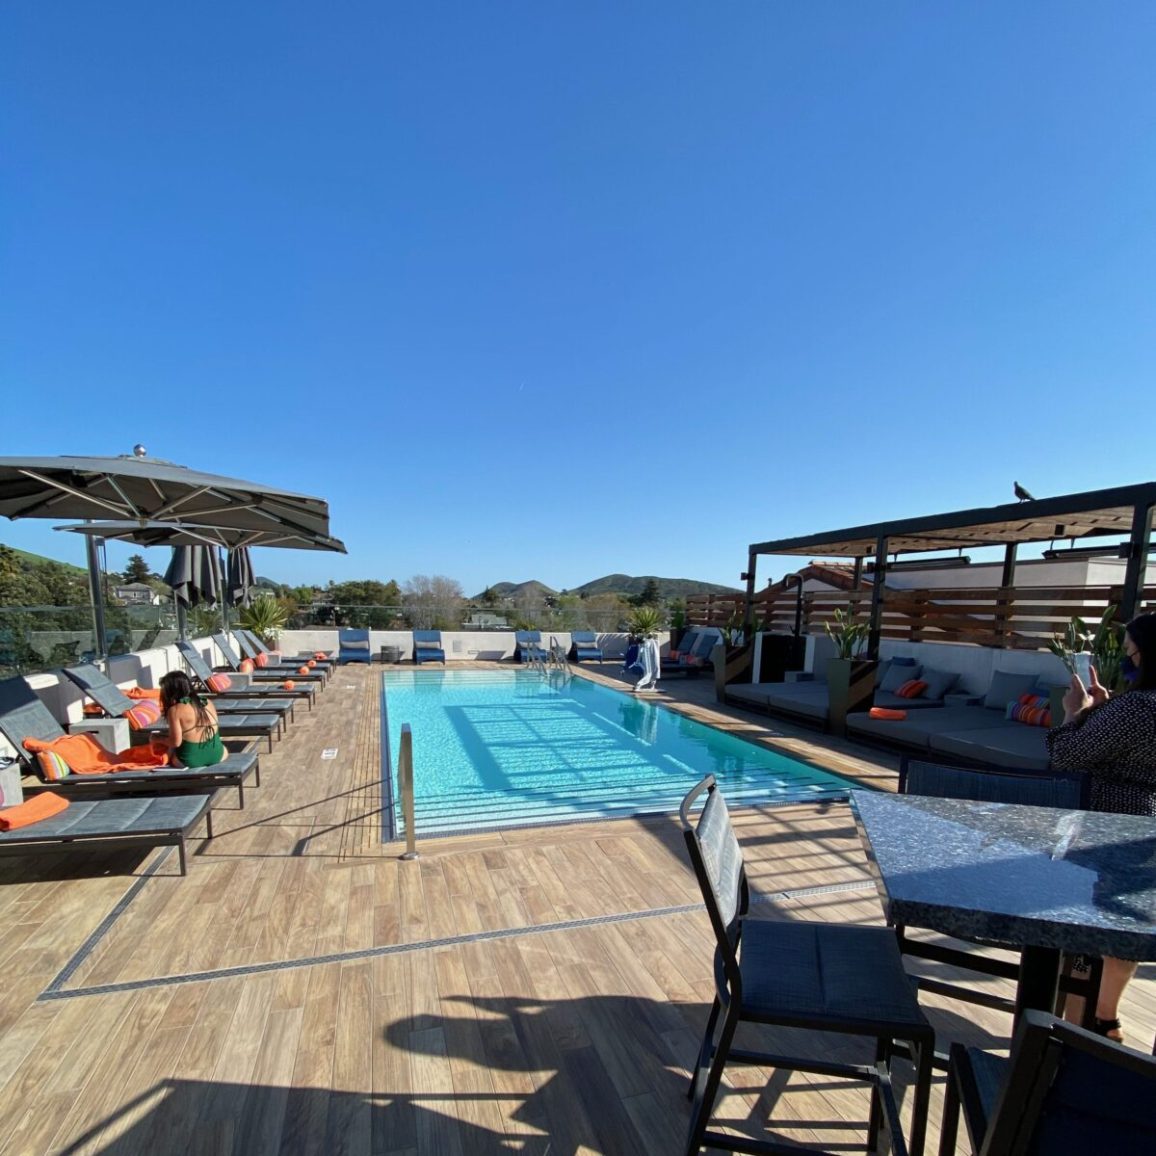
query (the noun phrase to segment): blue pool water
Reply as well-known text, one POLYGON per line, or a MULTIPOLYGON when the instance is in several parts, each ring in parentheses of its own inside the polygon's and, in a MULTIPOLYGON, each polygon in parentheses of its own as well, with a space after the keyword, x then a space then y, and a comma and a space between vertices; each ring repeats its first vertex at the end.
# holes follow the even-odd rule
POLYGON ((528 671, 419 670, 384 673, 385 775, 391 774, 398 832, 403 830, 395 774, 402 723, 410 723, 413 732, 416 831, 420 835, 525 824, 675 811, 686 791, 706 773, 713 772, 730 802, 782 803, 843 796, 851 784, 847 780, 694 721, 650 701, 577 677, 564 680, 528 671))

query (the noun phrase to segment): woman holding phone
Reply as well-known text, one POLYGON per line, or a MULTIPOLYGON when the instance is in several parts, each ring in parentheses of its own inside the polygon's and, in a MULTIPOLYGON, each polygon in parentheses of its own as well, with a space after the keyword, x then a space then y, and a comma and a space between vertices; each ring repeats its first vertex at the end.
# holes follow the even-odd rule
MULTIPOLYGON (((1087 682, 1076 672, 1063 701, 1065 716, 1063 724, 1050 730, 1047 739, 1053 769, 1087 772, 1090 777, 1089 810, 1156 817, 1156 612, 1135 617, 1124 630, 1122 672, 1128 690, 1113 697, 1100 683, 1094 667, 1089 667, 1087 682)), ((1123 1040, 1118 1014, 1120 997, 1136 969, 1135 962, 1106 957, 1096 1013, 1096 1031, 1114 1040, 1123 1040)))

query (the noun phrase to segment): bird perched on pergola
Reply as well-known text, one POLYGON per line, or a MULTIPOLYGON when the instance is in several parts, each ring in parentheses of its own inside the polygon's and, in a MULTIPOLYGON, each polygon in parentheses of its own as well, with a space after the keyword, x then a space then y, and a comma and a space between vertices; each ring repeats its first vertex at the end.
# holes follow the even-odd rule
POLYGON ((1021 502, 1034 500, 1034 496, 1024 487, 1018 481, 1014 481, 1013 491, 1016 498, 1021 502))

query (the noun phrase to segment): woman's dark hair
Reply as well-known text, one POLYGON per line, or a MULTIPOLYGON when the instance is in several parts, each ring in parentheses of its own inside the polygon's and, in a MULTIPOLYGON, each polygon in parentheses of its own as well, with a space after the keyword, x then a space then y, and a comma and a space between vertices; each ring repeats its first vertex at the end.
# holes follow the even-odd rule
POLYGON ((1139 677, 1132 685, 1133 689, 1156 690, 1156 613, 1146 613, 1135 617, 1126 627, 1126 631, 1139 651, 1140 669, 1139 677))
POLYGON ((167 714, 169 709, 183 700, 187 700, 193 706, 198 724, 208 721, 209 717, 204 700, 196 693, 187 675, 181 671, 173 671, 163 676, 160 681, 161 705, 163 713, 167 714))

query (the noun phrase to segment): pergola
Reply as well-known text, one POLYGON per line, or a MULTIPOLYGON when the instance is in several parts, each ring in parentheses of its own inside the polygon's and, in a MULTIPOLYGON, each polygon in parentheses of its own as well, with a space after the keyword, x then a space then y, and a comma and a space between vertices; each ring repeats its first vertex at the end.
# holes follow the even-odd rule
POLYGON ((874 574, 868 654, 878 655, 883 588, 889 557, 905 554, 1002 545, 1005 549, 1001 587, 1013 586, 1018 546, 1034 543, 1102 538, 1126 539, 1119 552, 1127 561, 1119 615, 1126 620, 1134 615, 1141 598, 1156 506, 1156 481, 1134 485, 886 522, 753 544, 748 547, 748 567, 744 575, 748 605, 755 592, 757 559, 765 554, 854 559, 856 586, 861 578, 864 560, 872 557, 874 574))

